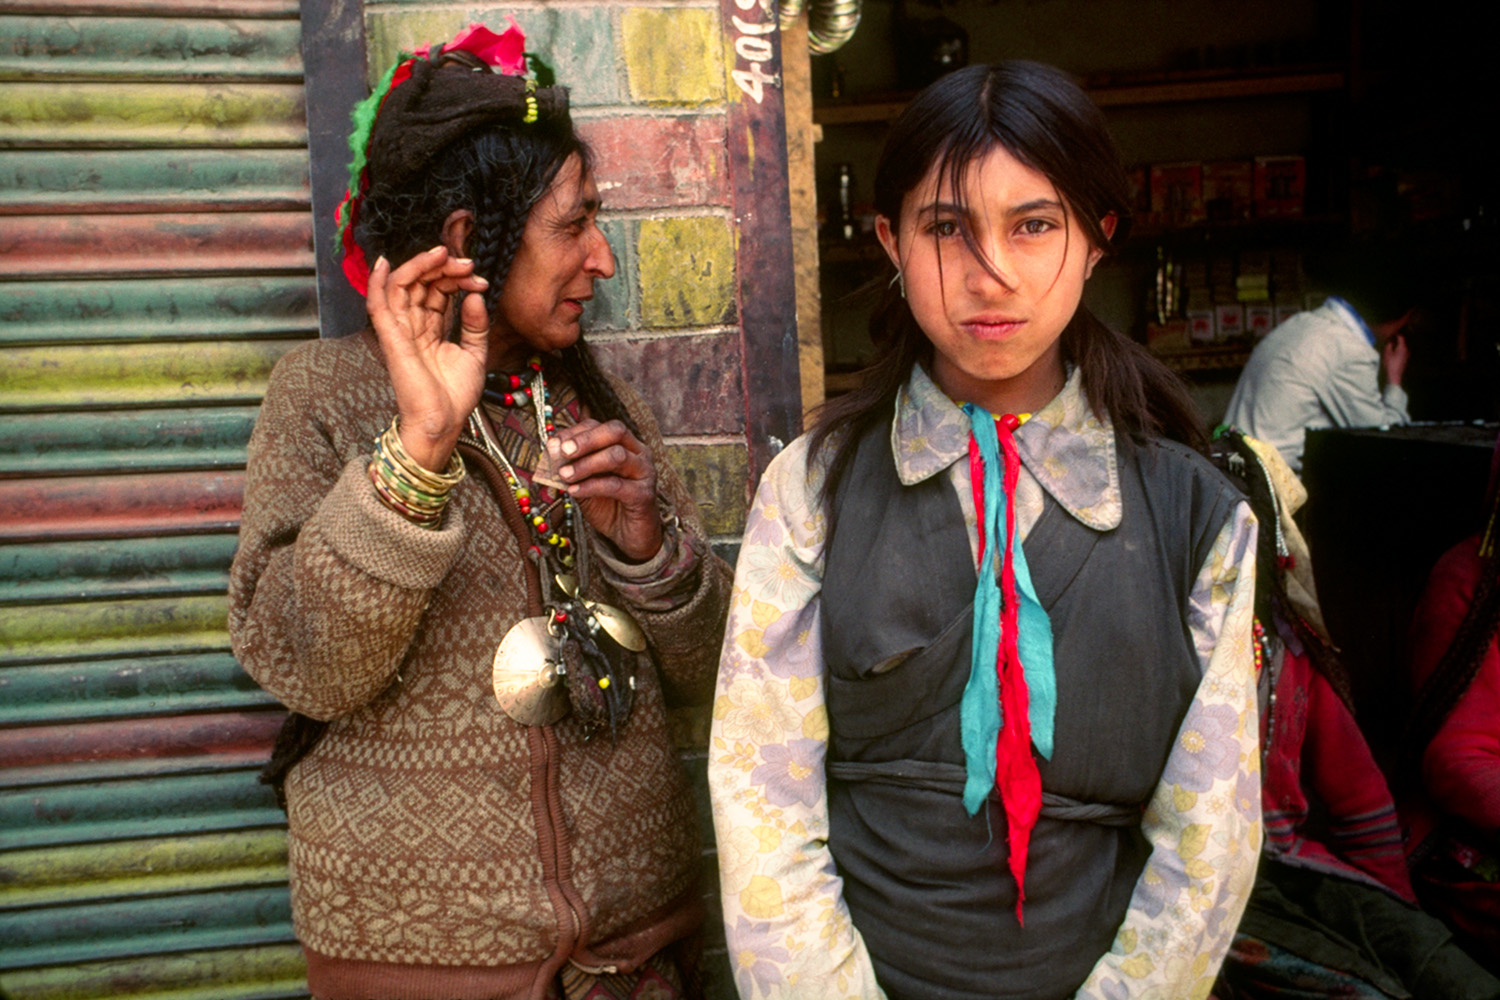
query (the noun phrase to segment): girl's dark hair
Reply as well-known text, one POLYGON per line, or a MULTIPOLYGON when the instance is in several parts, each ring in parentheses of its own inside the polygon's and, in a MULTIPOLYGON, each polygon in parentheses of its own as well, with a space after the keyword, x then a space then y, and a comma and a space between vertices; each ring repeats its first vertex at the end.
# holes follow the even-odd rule
MULTIPOLYGON (((1092 245, 1107 253, 1129 233, 1130 195, 1126 174, 1100 111, 1066 75, 1051 67, 1022 60, 975 66, 948 74, 919 94, 893 125, 878 163, 875 181, 875 208, 898 231, 903 201, 934 169, 951 183, 953 199, 962 203, 964 171, 997 146, 1049 179, 1092 245), (1113 240, 1106 235, 1100 221, 1110 214, 1117 220, 1113 240)), ((1107 328, 1081 306, 1062 334, 1062 356, 1082 370, 1082 387, 1094 412, 1108 416, 1125 443, 1159 437, 1175 439, 1205 453, 1208 441, 1193 404, 1180 379, 1135 342, 1107 328)), ((853 391, 824 404, 810 439, 809 461, 827 444, 834 449, 821 495, 827 510, 852 456, 852 443, 859 433, 886 414, 914 364, 930 358, 931 346, 899 292, 888 286, 880 297, 869 325, 877 356, 853 391)), ((972 234, 965 229, 963 237, 981 261, 972 234)))
MULTIPOLYGON (((443 223, 454 210, 467 209, 475 217, 465 254, 475 260, 475 272, 489 280, 484 299, 491 316, 495 314, 511 264, 519 248, 529 214, 570 157, 577 156, 584 173, 592 169, 592 153, 573 128, 570 117, 563 114, 516 126, 498 124, 471 131, 433 155, 426 170, 402 186, 390 187, 373 175, 354 233, 370 261, 380 253, 396 264, 440 243, 443 223)), ((551 366, 576 388, 585 406, 599 420, 618 419, 640 434, 582 338, 553 356, 551 366)))

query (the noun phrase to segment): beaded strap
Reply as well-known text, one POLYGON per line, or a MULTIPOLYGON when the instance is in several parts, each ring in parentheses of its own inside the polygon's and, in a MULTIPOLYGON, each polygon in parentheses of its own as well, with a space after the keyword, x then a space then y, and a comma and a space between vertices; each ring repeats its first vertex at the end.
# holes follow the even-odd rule
POLYGON ((417 463, 405 450, 399 437, 399 414, 374 442, 374 452, 367 471, 377 494, 385 505, 419 526, 433 531, 439 526, 451 489, 465 478, 466 469, 457 451, 452 452, 444 473, 434 473, 417 463))

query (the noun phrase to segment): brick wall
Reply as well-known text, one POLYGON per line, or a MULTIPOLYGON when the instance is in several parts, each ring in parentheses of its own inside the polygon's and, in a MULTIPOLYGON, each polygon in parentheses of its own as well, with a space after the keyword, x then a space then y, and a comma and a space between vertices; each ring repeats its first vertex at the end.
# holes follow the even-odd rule
MULTIPOLYGON (((586 333, 606 368, 626 378, 650 401, 661 423, 673 463, 697 499, 717 550, 733 561, 753 480, 772 452, 795 432, 779 414, 801 412, 794 358, 787 379, 777 351, 796 348, 788 231, 772 248, 745 217, 766 218, 763 175, 746 168, 743 161, 761 157, 755 169, 785 176, 785 146, 764 139, 781 138, 780 93, 767 89, 775 104, 771 130, 745 123, 767 104, 750 104, 731 74, 746 67, 723 28, 729 17, 765 18, 758 6, 748 13, 729 0, 671 0, 670 5, 640 5, 623 2, 533 2, 501 7, 437 9, 436 3, 365 0, 370 82, 406 47, 450 37, 472 19, 501 31, 512 13, 527 34, 528 46, 553 64, 559 82, 570 87, 574 120, 596 153, 596 175, 605 205, 601 223, 618 259, 615 279, 599 284, 585 319, 586 333), (765 276, 779 273, 785 256, 785 302, 776 301, 783 287, 765 276), (762 318, 742 317, 739 302, 762 318)), ((674 721, 681 753, 697 788, 705 843, 713 843, 705 776, 708 710, 680 711, 674 721)), ((704 858, 711 916, 706 930, 709 1000, 733 1000, 719 914, 716 870, 711 846, 704 858)))

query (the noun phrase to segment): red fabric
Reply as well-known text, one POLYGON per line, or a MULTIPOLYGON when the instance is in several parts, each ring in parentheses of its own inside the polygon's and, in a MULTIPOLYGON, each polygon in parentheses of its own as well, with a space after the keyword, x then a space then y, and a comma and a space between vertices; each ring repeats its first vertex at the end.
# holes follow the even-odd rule
MULTIPOLYGON (((1015 535, 1015 492, 1018 481, 1020 462, 1012 433, 1020 422, 1013 414, 996 418, 998 440, 1004 457, 1003 488, 1006 501, 1005 538, 995 540, 1001 548, 1001 634, 996 666, 1002 723, 996 746, 996 788, 1007 816, 1009 867, 1017 885, 1017 919, 1024 927, 1023 904, 1025 899, 1024 880, 1030 836, 1040 812, 1042 791, 1039 771, 1032 755, 1029 716, 1029 695, 1018 650, 1018 599, 1012 553, 1015 535)), ((984 470, 977 444, 971 436, 969 451, 971 484, 979 528, 979 549, 984 553, 984 470)))
MULTIPOLYGON (((1413 826, 1407 849, 1430 854, 1412 871, 1424 907, 1468 935, 1472 944, 1492 956, 1500 953, 1500 883, 1486 880, 1479 870, 1500 856, 1500 651, 1492 641, 1473 680, 1426 749, 1422 761, 1422 783, 1402 804, 1403 814, 1413 826)), ((1475 535, 1449 550, 1436 564, 1415 615, 1411 635, 1413 693, 1420 690, 1448 648, 1471 603, 1483 567, 1478 553, 1479 539, 1475 535)))
POLYGON ((1262 797, 1267 851, 1298 865, 1375 882, 1409 902, 1415 901, 1405 864, 1400 828, 1391 793, 1350 711, 1305 655, 1287 649, 1277 681, 1274 706, 1262 719, 1262 739, 1266 747, 1262 797), (1319 817, 1316 824, 1309 823, 1310 814, 1319 817))
MULTIPOLYGON (((1500 650, 1492 641, 1475 678, 1426 749, 1422 762, 1423 785, 1438 812, 1461 818, 1492 837, 1500 833, 1500 650)), ((1469 607, 1481 573, 1477 535, 1452 548, 1437 562, 1415 616, 1411 635, 1413 692, 1419 691, 1450 644, 1469 607)))

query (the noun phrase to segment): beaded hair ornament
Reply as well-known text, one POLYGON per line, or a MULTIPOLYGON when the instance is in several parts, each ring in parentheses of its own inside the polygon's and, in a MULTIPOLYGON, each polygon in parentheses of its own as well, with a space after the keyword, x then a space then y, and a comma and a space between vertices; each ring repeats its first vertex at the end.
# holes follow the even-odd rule
POLYGON ((568 114, 567 90, 554 86, 554 72, 539 56, 525 51, 525 35, 511 17, 509 29, 498 35, 482 24, 472 23, 434 51, 431 43, 402 54, 369 96, 354 107, 352 115, 350 179, 346 193, 335 213, 343 255, 343 271, 360 295, 367 294, 369 271, 367 258, 354 237, 360 209, 373 184, 397 188, 417 175, 446 147, 471 130, 494 124, 527 124, 568 114))

